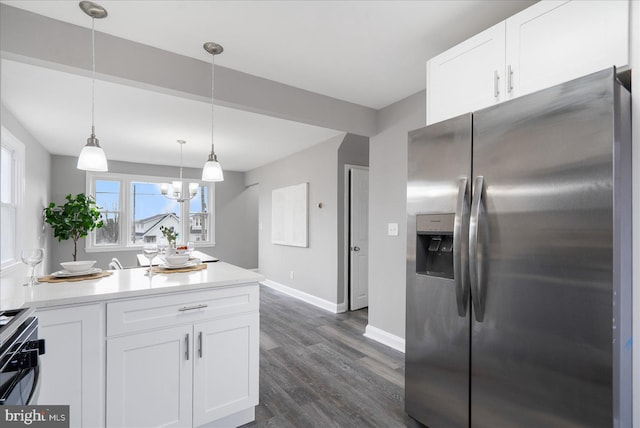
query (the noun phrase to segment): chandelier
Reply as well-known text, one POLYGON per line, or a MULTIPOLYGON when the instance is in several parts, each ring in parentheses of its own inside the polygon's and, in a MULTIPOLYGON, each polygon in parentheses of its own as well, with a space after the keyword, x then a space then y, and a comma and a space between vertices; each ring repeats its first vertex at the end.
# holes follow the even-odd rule
POLYGON ((183 177, 182 158, 183 146, 187 142, 183 140, 177 140, 177 143, 180 144, 180 166, 179 181, 172 181, 172 183, 162 183, 160 187, 161 193, 164 196, 169 199, 175 200, 180 203, 181 203, 194 198, 197 194, 199 186, 199 183, 193 182, 189 183, 188 190, 188 196, 183 194, 183 177))

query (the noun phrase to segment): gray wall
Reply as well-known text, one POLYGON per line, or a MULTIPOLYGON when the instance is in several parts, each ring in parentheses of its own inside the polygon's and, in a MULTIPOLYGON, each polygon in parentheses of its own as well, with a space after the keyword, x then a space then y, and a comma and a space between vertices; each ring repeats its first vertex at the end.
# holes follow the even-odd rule
MULTIPOLYGON (((51 192, 50 178, 51 162, 51 156, 33 136, 26 130, 2 104, 1 111, 2 125, 12 134, 25 145, 25 169, 24 210, 22 237, 18 250, 25 248, 45 248, 45 259, 42 265, 38 266, 37 274, 47 271, 50 255, 49 246, 45 235, 42 230, 42 211, 50 198, 51 192)), ((18 282, 23 282, 27 273, 27 266, 22 264, 1 273, 3 284, 18 282)), ((2 296, 2 289, 0 289, 0 299, 2 296)))
POLYGON ((368 166, 369 162, 369 138, 352 134, 347 134, 335 137, 310 148, 247 173, 247 183, 259 183, 260 190, 259 227, 259 269, 268 279, 336 304, 344 303, 344 209, 344 164, 368 166), (273 189, 309 182, 309 221, 308 225, 309 247, 304 248, 271 244, 271 199, 273 189), (294 280, 289 276, 294 271, 294 280), (317 207, 322 202, 322 208, 317 207))
POLYGON ((247 183, 259 183, 259 271, 271 280, 331 302, 337 303, 337 234, 338 202, 337 190, 338 149, 345 136, 341 135, 247 173, 247 183), (271 203, 272 189, 308 182, 309 211, 308 216, 308 248, 271 244, 271 203), (294 271, 294 279, 290 278, 290 271, 294 271), (322 208, 317 207, 322 202, 322 208))
MULTIPOLYGON (((199 250, 225 261, 246 268, 256 268, 258 264, 257 241, 257 214, 258 206, 257 191, 244 186, 245 179, 244 173, 225 171, 225 181, 215 184, 216 222, 216 247, 198 247, 199 250)), ((50 200, 61 204, 67 194, 85 193, 86 189, 86 173, 76 168, 77 158, 73 157, 54 155, 52 159, 51 183, 54 189, 50 200)), ((134 174, 156 176, 178 176, 179 172, 178 167, 109 161, 109 171, 113 173, 134 174)), ((97 260, 96 266, 106 268, 112 257, 117 257, 125 267, 137 266, 136 255, 141 251, 133 250, 86 253, 84 240, 78 244, 78 260, 97 260)), ((47 231, 50 241, 52 270, 58 269, 60 262, 71 260, 73 243, 69 241, 58 242, 48 226, 47 231)), ((201 170, 193 168, 184 168, 184 177, 196 179, 200 178, 201 170)))
MULTIPOLYGON (((349 233, 345 228, 344 219, 349 206, 345 206, 345 165, 369 166, 369 138, 352 134, 347 134, 344 139, 338 150, 338 167, 337 171, 338 181, 337 187, 338 197, 338 220, 337 224, 338 228, 337 254, 338 288, 338 303, 342 303, 346 304, 344 297, 348 279, 345 279, 345 254, 347 250, 345 243, 345 235, 349 233)), ((349 308, 345 305, 344 310, 349 308)))
POLYGON ((369 234, 369 325, 403 338, 405 337, 405 307, 406 273, 405 269, 406 241, 406 191, 407 169, 407 135, 408 131, 425 126, 425 90, 389 106, 379 111, 377 135, 370 138, 370 149, 369 234), (387 236, 387 223, 399 223, 399 236, 387 236))

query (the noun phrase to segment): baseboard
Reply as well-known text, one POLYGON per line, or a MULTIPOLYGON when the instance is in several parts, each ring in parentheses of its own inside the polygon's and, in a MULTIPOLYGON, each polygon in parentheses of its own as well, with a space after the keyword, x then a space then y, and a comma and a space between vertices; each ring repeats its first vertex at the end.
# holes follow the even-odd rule
POLYGON ((399 351, 405 354, 405 339, 398 336, 392 334, 368 324, 365 329, 364 336, 383 344, 399 351))
POLYGON ((254 272, 259 273, 259 268, 254 268, 250 269, 247 269, 254 272))
POLYGON ((238 412, 223 418, 200 426, 200 428, 220 428, 239 427, 248 423, 255 421, 255 406, 238 412))
POLYGON ((343 313, 348 311, 348 308, 346 303, 341 303, 337 305, 337 313, 343 313))
POLYGON ((320 308, 335 313, 339 313, 340 305, 320 298, 293 288, 284 285, 268 279, 260 282, 261 284, 274 289, 320 308))

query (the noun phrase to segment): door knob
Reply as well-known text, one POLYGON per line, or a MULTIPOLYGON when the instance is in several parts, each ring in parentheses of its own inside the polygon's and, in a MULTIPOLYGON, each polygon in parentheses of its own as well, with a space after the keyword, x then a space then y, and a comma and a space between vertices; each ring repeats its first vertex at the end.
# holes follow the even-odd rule
POLYGON ((352 251, 360 251, 360 247, 356 246, 354 246, 353 248, 352 246, 352 251))

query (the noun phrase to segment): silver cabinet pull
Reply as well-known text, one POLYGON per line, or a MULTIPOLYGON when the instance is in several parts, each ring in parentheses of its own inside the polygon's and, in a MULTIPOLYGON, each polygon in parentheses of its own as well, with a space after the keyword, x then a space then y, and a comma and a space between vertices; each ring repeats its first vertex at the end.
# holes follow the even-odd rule
POLYGON ((199 358, 202 358, 203 356, 203 351, 202 344, 203 346, 202 339, 202 331, 200 331, 199 334, 198 339, 199 337, 199 346, 198 348, 199 358))
POLYGON ((499 87, 499 81, 500 79, 499 74, 497 70, 495 70, 494 73, 494 97, 497 98, 498 98, 500 94, 499 87))
POLYGON ((178 310, 182 312, 187 311, 200 309, 205 308, 209 307, 208 306, 207 304, 201 304, 197 305, 179 308, 178 310))
POLYGON ((469 270, 468 257, 468 222, 469 214, 467 177, 459 178, 458 185, 458 195, 454 220, 453 243, 453 257, 456 303, 459 316, 465 317, 468 303, 469 288, 468 283, 469 270))
POLYGON ((511 65, 508 65, 507 82, 507 89, 508 93, 511 93, 513 90, 513 70, 511 65))
POLYGON ((186 334, 185 339, 185 354, 186 360, 188 360, 190 359, 189 346, 189 334, 186 334))

